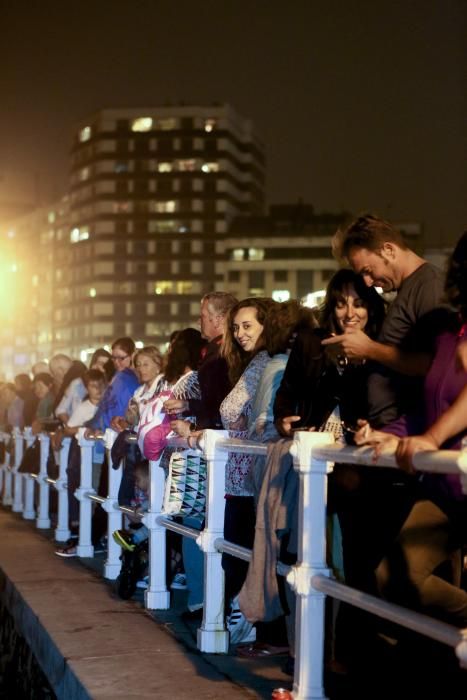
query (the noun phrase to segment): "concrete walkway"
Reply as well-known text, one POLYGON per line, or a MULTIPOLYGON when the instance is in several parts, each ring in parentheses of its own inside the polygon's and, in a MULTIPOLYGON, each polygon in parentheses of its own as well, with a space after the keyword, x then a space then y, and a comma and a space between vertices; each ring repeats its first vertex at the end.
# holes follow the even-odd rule
POLYGON ((165 611, 154 615, 144 610, 138 601, 122 601, 113 593, 111 584, 90 568, 102 565, 103 556, 94 560, 62 559, 55 556, 51 533, 36 530, 33 525, 7 510, 0 508, 0 595, 59 699, 70 700, 85 698, 176 698, 181 700, 196 698, 210 699, 271 698, 272 688, 285 685, 291 688, 291 679, 281 672, 277 662, 250 662, 227 656, 201 654, 197 651, 194 638, 195 628, 184 625, 176 611, 165 611))

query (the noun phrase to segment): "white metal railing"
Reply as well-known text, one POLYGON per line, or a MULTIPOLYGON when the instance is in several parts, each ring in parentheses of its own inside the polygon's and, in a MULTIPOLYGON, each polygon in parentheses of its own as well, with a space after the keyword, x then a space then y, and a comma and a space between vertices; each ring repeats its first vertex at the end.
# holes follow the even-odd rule
MULTIPOLYGON (((454 648, 463 667, 467 668, 467 632, 353 589, 332 579, 326 563, 326 518, 327 476, 335 462, 396 468, 394 456, 383 455, 374 463, 372 449, 346 447, 331 443, 332 435, 324 433, 296 432, 290 448, 300 483, 299 504, 299 547, 297 564, 291 567, 279 564, 278 571, 284 575, 297 596, 296 617, 296 658, 293 696, 298 700, 325 698, 323 680, 324 658, 324 608, 326 595, 341 600, 439 641, 454 648)), ((207 501, 205 527, 201 532, 176 522, 161 513, 165 474, 157 462, 150 462, 150 509, 141 519, 149 529, 150 553, 149 586, 145 593, 145 604, 150 609, 168 609, 171 595, 167 589, 165 566, 166 528, 196 540, 204 555, 204 604, 202 625, 198 631, 198 647, 202 652, 227 653, 229 637, 224 624, 224 576, 221 564, 221 552, 227 552, 248 561, 251 551, 223 539, 225 467, 228 452, 266 455, 267 446, 250 441, 228 439, 225 432, 206 430, 200 441, 200 449, 207 461, 207 501)), ((81 450, 81 483, 75 494, 80 502, 79 556, 92 556, 91 526, 92 502, 99 503, 108 513, 108 549, 103 576, 115 580, 120 570, 120 549, 113 540, 112 533, 122 525, 122 514, 134 512, 118 504, 118 491, 123 467, 113 470, 109 454, 109 487, 107 498, 99 497, 92 488, 92 451, 96 440, 85 439, 83 429, 78 436, 81 450)), ((28 445, 34 438, 26 431, 15 433, 15 465, 11 469, 8 454, 0 468, 0 484, 3 488, 2 504, 19 506, 16 483, 12 499, 11 474, 24 479, 26 487, 23 504, 23 517, 31 517, 32 502, 28 503, 28 485, 39 484, 39 507, 36 525, 43 528, 48 521, 48 489, 51 484, 59 491, 58 531, 63 538, 68 530, 64 519, 66 487, 66 443, 61 449, 59 478, 55 481, 47 477, 48 436, 41 436, 41 460, 38 474, 16 474, 20 459, 22 440, 28 445)), ((441 473, 459 473, 467 493, 467 453, 450 451, 423 452, 415 455, 414 463, 417 470, 441 473)), ((109 452, 117 434, 109 429, 102 439, 109 452)), ((187 441, 175 438, 169 444, 185 448, 187 441)), ((11 437, 0 433, 0 441, 8 441, 11 437)))

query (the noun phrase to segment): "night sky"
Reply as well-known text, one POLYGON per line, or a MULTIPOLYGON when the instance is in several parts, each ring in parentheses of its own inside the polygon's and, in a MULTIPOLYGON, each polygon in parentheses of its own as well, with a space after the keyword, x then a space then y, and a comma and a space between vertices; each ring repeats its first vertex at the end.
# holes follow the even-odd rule
POLYGON ((0 171, 16 169, 37 174, 42 199, 60 195, 66 191, 68 159, 73 123, 103 107, 228 102, 253 121, 266 147, 269 203, 303 200, 314 205, 316 210, 371 210, 391 219, 424 222, 430 245, 450 245, 467 226, 467 79, 467 0, 459 0, 235 0, 79 0, 0 0, 2 36, 0 46, 0 171))

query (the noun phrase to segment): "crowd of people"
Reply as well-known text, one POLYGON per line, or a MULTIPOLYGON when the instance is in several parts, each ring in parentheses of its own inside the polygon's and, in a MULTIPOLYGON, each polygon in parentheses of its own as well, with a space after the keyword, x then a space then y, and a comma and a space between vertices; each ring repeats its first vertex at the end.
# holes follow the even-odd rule
MULTIPOLYGON (((148 501, 147 459, 168 466, 173 448, 167 447, 168 436, 178 433, 194 449, 203 429, 224 429, 233 437, 268 443, 268 458, 229 452, 225 476, 225 540, 254 550, 251 564, 224 553, 227 629, 239 655, 256 658, 288 653, 287 669, 294 668, 294 599, 286 583, 265 562, 265 550, 273 544, 276 557, 287 563, 296 562, 296 478, 287 452, 296 429, 330 432, 336 441, 374 447, 375 461, 383 451, 394 450, 400 470, 336 465, 329 478, 329 562, 337 576, 351 586, 429 613, 460 627, 467 628, 467 591, 462 586, 463 552, 467 530, 467 501, 457 476, 428 476, 415 472, 412 459, 419 450, 458 449, 467 434, 467 232, 460 238, 443 272, 409 249, 398 231, 387 221, 365 214, 337 233, 334 239, 335 255, 343 265, 329 281, 322 307, 310 310, 295 301, 279 302, 260 297, 238 300, 226 292, 208 292, 200 302, 200 331, 188 327, 172 334, 165 356, 152 344, 136 351, 132 338, 115 339, 110 353, 99 348, 88 367, 61 354, 32 368, 33 379, 22 373, 0 388, 0 415, 4 428, 31 425, 34 433, 51 430, 53 447, 58 449, 64 436, 74 437, 80 426, 88 437, 111 427, 120 434, 115 444, 115 460, 125 459, 119 501, 144 511, 148 501), (126 434, 135 433, 138 443, 127 443, 126 434)), ((172 543, 172 586, 188 588, 186 619, 201 620, 203 604, 203 557, 194 540, 184 537, 182 548, 172 543)), ((373 623, 355 609, 341 605, 332 629, 335 637, 331 661, 344 670, 352 661, 357 631, 362 645, 378 632, 373 623)), ((70 527, 75 534, 79 523, 74 491, 79 482, 79 449, 70 449, 68 472, 70 527)), ((138 518, 113 536, 129 552, 148 535, 138 518)), ((105 494, 104 452, 97 443, 93 453, 93 488, 105 494)), ((95 518, 92 541, 98 547, 104 531, 95 518)), ((56 554, 76 557, 75 538, 56 554)), ((202 518, 184 517, 185 525, 202 529, 202 518)))

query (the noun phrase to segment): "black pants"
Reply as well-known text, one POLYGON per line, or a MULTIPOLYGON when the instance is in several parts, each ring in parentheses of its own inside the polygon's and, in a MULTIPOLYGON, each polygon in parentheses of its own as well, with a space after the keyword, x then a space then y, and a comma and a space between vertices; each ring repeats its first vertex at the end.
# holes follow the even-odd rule
MULTIPOLYGON (((256 519, 255 513, 254 498, 246 496, 229 496, 226 500, 224 522, 224 538, 228 541, 250 549, 253 545, 256 519)), ((222 557, 222 564, 225 574, 225 597, 227 603, 238 594, 243 585, 247 574, 249 563, 224 553, 222 557)))

